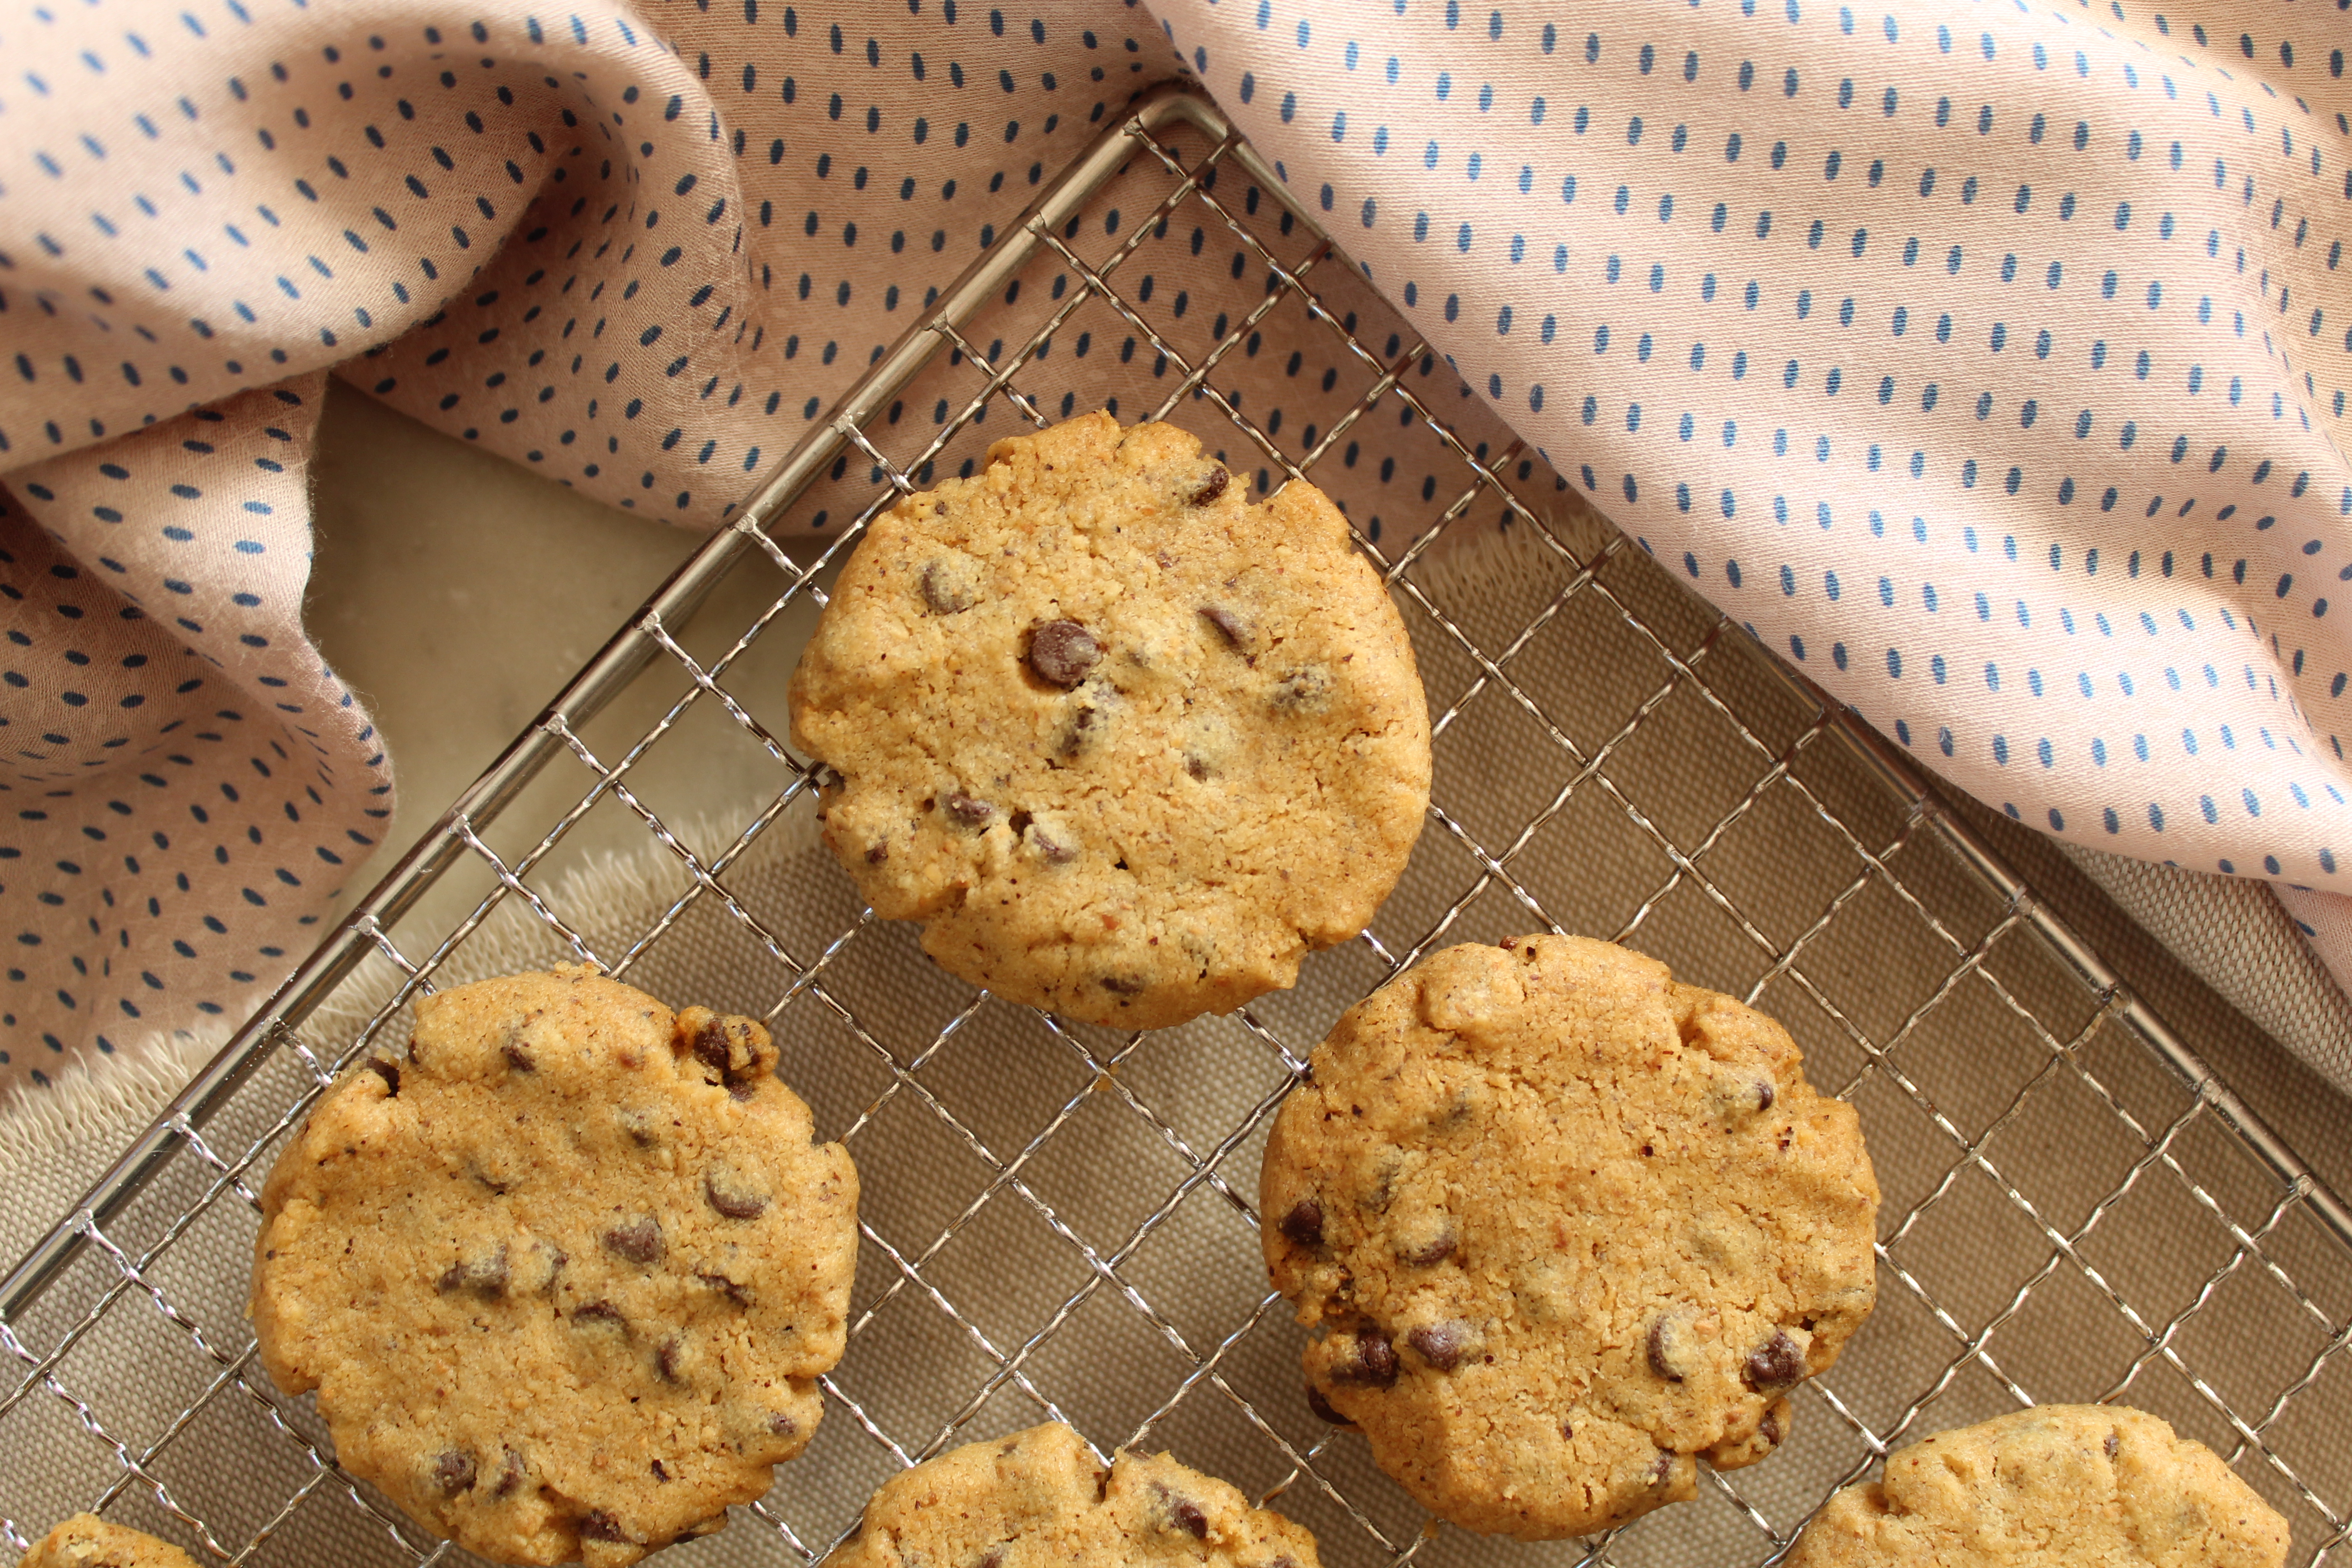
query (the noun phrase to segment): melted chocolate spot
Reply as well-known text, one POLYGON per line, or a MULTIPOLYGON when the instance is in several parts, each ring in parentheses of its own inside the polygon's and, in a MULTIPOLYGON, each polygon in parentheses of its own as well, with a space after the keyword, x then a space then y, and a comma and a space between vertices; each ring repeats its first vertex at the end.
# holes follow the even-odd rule
POLYGON ((399 1091, 401 1074, 398 1065, 391 1060, 377 1058, 367 1060, 364 1070, 373 1071, 381 1077, 387 1088, 387 1097, 396 1097, 399 1091))
POLYGON ((1209 505, 1220 498, 1226 490, 1230 479, 1229 471, 1221 465, 1214 468, 1204 482, 1189 498, 1191 504, 1197 507, 1209 505))
POLYGON ((943 801, 946 811, 961 825, 976 828, 984 827, 995 816, 995 807, 992 804, 958 792, 948 795, 943 801))

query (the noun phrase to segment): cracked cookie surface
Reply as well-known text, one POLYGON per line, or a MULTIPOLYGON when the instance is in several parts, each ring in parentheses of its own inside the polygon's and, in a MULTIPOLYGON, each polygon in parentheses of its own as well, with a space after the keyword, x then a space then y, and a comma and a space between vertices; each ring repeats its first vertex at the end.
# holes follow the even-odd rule
POLYGON ((1269 1510, 1255 1508, 1231 1484, 1194 1472, 1166 1455, 1118 1454, 1106 1471, 1071 1427, 1056 1423, 952 1450, 889 1480, 868 1500, 860 1533, 832 1560, 836 1568, 1135 1568, 1160 1563, 1216 1568, 1318 1568, 1315 1542, 1309 1531, 1269 1510))
POLYGON ((840 775, 823 791, 825 839, 879 916, 922 921, 925 950, 948 971, 1009 998, 1095 1023, 1153 1028, 1234 1007, 1295 981, 1301 954, 1354 937, 1399 877, 1421 828, 1430 781, 1429 717, 1402 619, 1328 499, 1296 481, 1261 506, 1190 435, 1164 424, 1122 429, 1099 413, 993 446, 985 470, 909 497, 877 520, 851 559, 790 684, 794 743, 840 775))
POLYGON ((680 1013, 583 966, 479 982, 419 999, 407 1054, 362 1062, 331 1089, 277 1162, 265 1188, 250 1309, 264 1365, 289 1395, 315 1388, 340 1460, 431 1529, 500 1563, 627 1564, 656 1547, 724 1526, 726 1508, 765 1493, 772 1467, 803 1449, 822 1413, 814 1379, 840 1360, 856 1247, 856 1176, 842 1147, 814 1142, 809 1109, 774 1075, 776 1051, 759 1023, 690 1007, 680 1013))
POLYGON ((1789 1435, 1789 1388, 1828 1367, 1873 1306, 1875 1184, 1853 1108, 1814 1093, 1785 1029, 1734 999, 1674 982, 1664 964, 1603 942, 1542 935, 1438 952, 1343 1015, 1276 1117, 1261 1172, 1263 1244, 1272 1277, 1311 1332, 1304 1357, 1308 1399, 1321 1415, 1364 1430, 1377 1463, 1425 1506, 1470 1530, 1534 1540, 1591 1533, 1693 1493, 1699 1461, 1725 1469, 1757 1461, 1789 1435))
POLYGON ((2046 1405, 1936 1435, 1888 1457, 1882 1479, 1844 1489, 1825 1505, 1784 1559, 1790 1568, 2007 1568, 2045 1563, 2055 1568, 2280 1568, 2290 1544, 2287 1523, 2207 1447, 2179 1436, 2158 1417, 2122 1406, 2046 1405))
POLYGON ((62 1521, 21 1558, 18 1568, 196 1568, 192 1559, 178 1549, 148 1534, 83 1513, 62 1521))

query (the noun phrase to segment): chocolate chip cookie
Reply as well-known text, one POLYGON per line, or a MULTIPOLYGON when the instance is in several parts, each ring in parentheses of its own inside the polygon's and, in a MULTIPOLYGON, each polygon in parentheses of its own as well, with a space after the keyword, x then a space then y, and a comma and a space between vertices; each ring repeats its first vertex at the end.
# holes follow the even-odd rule
POLYGON ((834 1568, 1125 1568, 1157 1562, 1207 1568, 1318 1568, 1315 1542, 1307 1531, 1271 1511, 1254 1508, 1235 1487, 1192 1471, 1164 1453, 1155 1458, 1122 1453, 1104 1470, 1074 1430, 1050 1423, 1005 1438, 966 1445, 886 1482, 868 1502, 860 1532, 831 1561, 834 1568))
POLYGON ((2210 1450, 2179 1436, 2158 1417, 2122 1406, 2040 1406, 1932 1436, 1887 1458, 1882 1480, 1846 1488, 1822 1508, 1784 1560, 1792 1568, 2000 1568, 2025 1563, 2089 1568, 2280 1568, 2291 1542, 2286 1522, 2210 1450))
POLYGON ((86 1512, 61 1522, 20 1560, 18 1568, 196 1568, 193 1561, 177 1548, 140 1531, 109 1522, 86 1512))
POLYGON ((1738 1001, 1674 982, 1665 965, 1603 942, 1542 935, 1439 952, 1350 1009, 1312 1055, 1309 1077, 1278 1112, 1262 1167, 1263 1247, 1274 1279, 1311 1332, 1304 1358, 1310 1403, 1324 1418, 1362 1428, 1378 1464, 1427 1507, 1470 1530, 1537 1540, 1591 1533, 1692 1494, 1698 1461, 1727 1468, 1759 1460, 1789 1435, 1790 1387, 1830 1366, 1874 1301, 1873 1229, 1878 1194, 1853 1108, 1812 1091, 1787 1031, 1738 1001))
POLYGON ((367 1060, 329 1090, 268 1176, 249 1307, 264 1365, 289 1395, 315 1388, 340 1460, 426 1526, 499 1563, 625 1564, 669 1542, 722 1528, 727 1506, 761 1496, 775 1465, 804 1448, 822 1412, 814 1379, 838 1363, 855 1258, 856 1177, 842 1147, 814 1142, 809 1109, 775 1077, 776 1051, 761 1024, 693 1006, 679 1013, 583 965, 473 984, 419 999, 405 1055, 367 1060))
POLYGON ((995 444, 984 471, 909 497, 876 521, 850 561, 790 684, 794 743, 834 771, 822 795, 825 838, 878 915, 923 922, 925 951, 953 973, 1000 994, 1088 1022, 1146 1027, 1171 1025, 1294 983, 1301 955, 1357 935, 1400 874, 1420 830, 1431 779, 1427 710, 1402 623, 1336 509, 1312 487, 1296 480, 1262 506, 1187 433, 1161 424, 1124 429, 1100 413, 995 444))

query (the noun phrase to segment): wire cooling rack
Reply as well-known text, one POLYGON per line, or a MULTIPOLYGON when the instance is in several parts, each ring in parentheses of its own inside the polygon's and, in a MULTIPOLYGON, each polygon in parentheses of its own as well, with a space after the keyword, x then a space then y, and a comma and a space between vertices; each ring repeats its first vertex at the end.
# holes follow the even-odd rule
POLYGON ((680 1563, 814 1561, 856 1524, 858 1501, 886 1475, 962 1440, 1066 1415, 1102 1449, 1150 1443, 1227 1476, 1316 1530, 1326 1563, 1763 1563, 1782 1552, 1823 1498, 1906 1441, 2032 1401, 2117 1399, 2156 1411, 2221 1453, 2291 1521, 2296 1563, 2326 1562, 2352 1532, 2352 1215, 1883 743, 1694 597, 1516 444, 1392 315, 1205 99, 1169 90, 1140 100, 885 354, 745 509, 638 613, 0 1289, 0 1531, 18 1549, 68 1511, 94 1507, 229 1562, 461 1562, 335 1465, 314 1408, 269 1386, 240 1313, 260 1174, 342 1060, 404 1028, 407 1001, 468 969, 500 929, 654 984, 695 942, 739 953, 726 1004, 768 1016, 826 1137, 845 1137, 866 1178, 853 1331, 816 1445, 725 1533, 674 1551, 680 1563), (774 634, 893 497, 1108 388, 1137 415, 1186 421, 1261 492, 1310 476, 1345 502, 1412 629, 1434 712, 1437 790, 1413 867, 1362 942, 1312 959, 1299 990, 1181 1031, 1118 1037, 1013 1009, 942 977, 809 852, 761 871, 761 855, 814 811, 807 770, 785 743, 774 634), (1699 1496, 1597 1540, 1504 1549, 1431 1522, 1300 1399, 1297 1329, 1265 1287, 1251 1204, 1265 1124, 1336 1011, 1433 947, 1546 927, 1617 936, 1788 1021, 1816 1083, 1858 1103, 1883 1184, 1879 1310, 1834 1370, 1803 1386, 1794 1436, 1761 1467, 1704 1478, 1699 1496), (584 820, 619 816, 670 875, 642 922, 614 933, 565 901, 566 843, 584 820), (663 816, 662 773, 724 746, 754 747, 774 769, 774 795, 715 830, 663 816), (1225 309, 1151 295, 1150 259, 1191 237, 1234 251, 1225 309), (1321 346, 1321 428, 1255 413, 1310 351, 1260 354, 1274 342, 1321 346), (1402 449, 1433 478, 1381 517, 1373 460, 1402 449), (825 518, 821 502, 852 518, 804 564, 772 536, 825 518), (1069 382, 1090 330, 1126 343, 1069 382))

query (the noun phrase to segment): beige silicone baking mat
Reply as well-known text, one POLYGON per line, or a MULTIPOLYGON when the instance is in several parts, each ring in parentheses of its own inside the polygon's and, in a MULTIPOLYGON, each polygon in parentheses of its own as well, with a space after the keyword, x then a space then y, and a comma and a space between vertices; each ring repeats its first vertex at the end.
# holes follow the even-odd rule
POLYGON ((766 1016, 782 1046, 783 1073, 857 1160, 865 1193, 850 1338, 813 1447, 721 1534, 671 1551, 677 1564, 794 1563, 822 1558, 887 1476, 955 1444, 1065 1417, 1102 1452, 1143 1445, 1226 1478, 1314 1530, 1326 1563, 1763 1564, 1782 1551, 1823 1498, 1906 1441, 2033 1402, 2123 1400, 2211 1446, 2290 1520, 2296 1564, 2339 1556, 2352 1514, 2352 1226, 2342 1205, 1941 805, 1913 771, 1592 512, 1575 456, 1527 452, 1334 248, 1315 192, 1288 193, 1199 98, 1148 98, 1058 179, 1040 170, 1032 216, 908 314, 910 329, 714 540, 629 624, 0 1289, 0 1533, 16 1548, 81 1508, 165 1535, 205 1561, 331 1565, 467 1562, 339 1469, 310 1401, 282 1398, 256 1363, 242 1309, 260 1176, 337 1066, 373 1041, 398 1047, 415 994, 521 964, 586 956, 662 996, 766 1016), (1362 939, 1309 960, 1298 986, 1227 1017, 1138 1036, 1076 1026, 977 994, 928 964, 908 929, 874 921, 813 837, 810 779, 784 737, 793 637, 875 509, 980 459, 991 439, 1094 405, 1185 424, 1261 494, 1304 475, 1343 503, 1412 632, 1435 723, 1433 802, 1410 870, 1362 939), (1265 1282, 1253 1206, 1267 1119, 1339 1010, 1433 947, 1549 929, 1619 938, 1786 1021, 1816 1083, 1858 1105, 1882 1184, 1878 1310, 1833 1370, 1799 1391, 1793 1435, 1777 1455, 1605 1538, 1517 1547, 1433 1523, 1301 1398, 1298 1330, 1265 1282), (726 762, 772 784, 731 817, 686 816, 680 783, 726 762))

